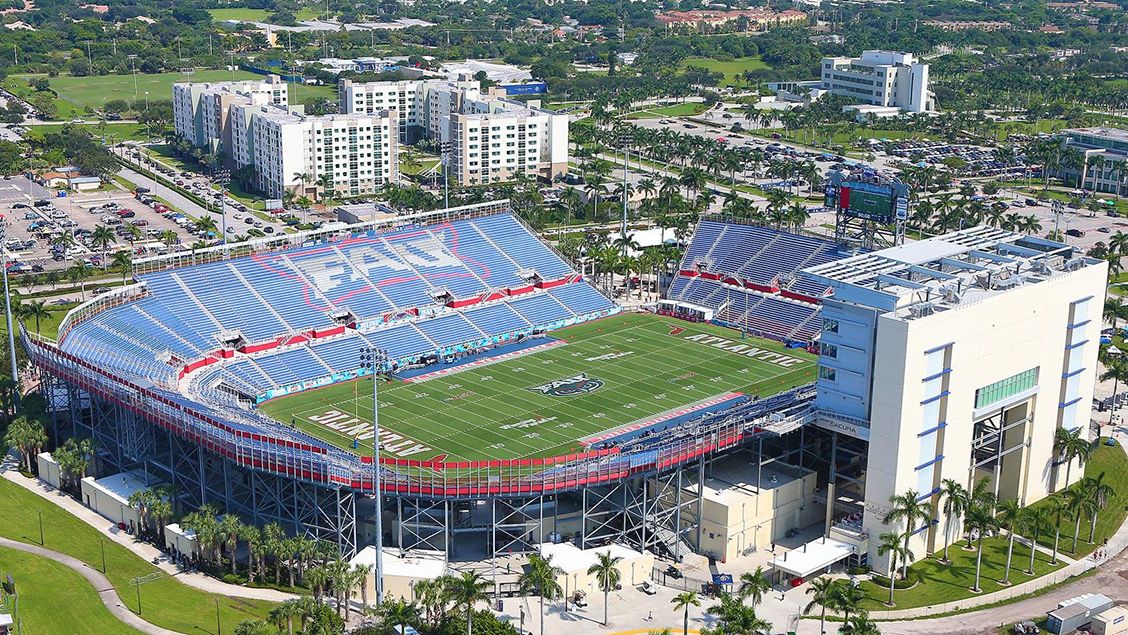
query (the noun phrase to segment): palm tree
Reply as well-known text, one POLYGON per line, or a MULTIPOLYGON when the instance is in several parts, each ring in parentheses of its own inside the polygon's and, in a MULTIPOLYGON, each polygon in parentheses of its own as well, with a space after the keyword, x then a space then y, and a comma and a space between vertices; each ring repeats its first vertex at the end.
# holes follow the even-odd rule
MULTIPOLYGON (((921 501, 918 493, 914 490, 909 490, 902 494, 891 496, 889 500, 891 507, 890 511, 883 516, 882 523, 889 525, 902 522, 905 530, 903 535, 905 549, 909 550, 909 541, 919 523, 931 521, 932 509, 929 503, 921 501)), ((908 562, 906 558, 903 562, 902 577, 907 577, 907 570, 908 562)))
POLYGON ((478 572, 474 571, 463 572, 459 577, 448 576, 443 586, 449 599, 454 603, 465 607, 466 615, 466 633, 470 635, 472 631, 472 613, 474 604, 488 598, 487 591, 490 585, 478 572))
POLYGON ((1080 427, 1074 430, 1059 427, 1055 430, 1054 439, 1055 449, 1061 458, 1059 462, 1066 462, 1066 471, 1065 486, 1069 485, 1072 466, 1075 459, 1078 463, 1079 467, 1083 467, 1091 455, 1093 450, 1092 444, 1082 436, 1080 427))
POLYGON ((839 630, 839 635, 880 635, 880 631, 876 623, 870 620, 868 615, 860 614, 862 615, 856 615, 845 621, 843 625, 839 630))
POLYGON ((621 557, 612 557, 609 550, 605 552, 596 552, 597 562, 590 566, 587 571, 588 575, 594 575, 599 588, 604 592, 604 613, 603 626, 607 626, 608 620, 608 601, 610 592, 620 585, 621 574, 617 566, 622 559, 621 557))
POLYGON ((1093 544, 1095 536, 1095 530, 1098 513, 1106 507, 1109 500, 1115 495, 1115 491, 1110 484, 1105 482, 1106 472, 1101 472, 1097 477, 1085 477, 1080 484, 1081 490, 1085 492, 1087 498, 1090 502, 1091 517, 1090 522, 1090 532, 1088 542, 1093 544))
POLYGON ((170 247, 174 246, 179 242, 179 238, 174 230, 169 229, 161 232, 159 238, 161 242, 170 247))
POLYGON ((948 555, 948 550, 952 525, 961 519, 970 503, 968 491, 959 482, 953 479, 943 479, 940 496, 943 500, 942 511, 945 517, 943 562, 950 562, 948 555))
POLYGON ((35 331, 37 335, 40 333, 40 323, 41 319, 47 319, 51 317, 51 313, 46 308, 45 301, 38 301, 34 300, 23 305, 21 309, 21 317, 25 319, 35 319, 35 331))
POLYGON ((298 171, 300 172, 295 172, 292 178, 300 182, 300 191, 303 196, 306 194, 306 184, 314 179, 310 173, 298 171))
POLYGON ((740 576, 740 585, 738 594, 743 599, 751 598, 751 605, 754 607, 760 603, 767 592, 771 587, 770 581, 764 573, 762 567, 758 567, 754 572, 746 572, 740 576))
POLYGON ((519 578, 518 582, 523 593, 535 592, 539 596, 540 610, 540 632, 544 635, 544 600, 557 598, 563 590, 557 580, 559 576, 563 574, 563 570, 551 564, 551 556, 546 558, 540 554, 532 554, 529 558, 524 572, 519 578))
POLYGON ((383 624, 390 626, 406 625, 415 628, 421 627, 422 623, 420 608, 418 604, 399 598, 383 601, 379 608, 371 611, 370 614, 380 619, 383 624))
POLYGON ((206 234, 218 234, 220 230, 214 218, 207 216, 199 218, 195 222, 195 228, 197 232, 202 232, 206 234))
MULTIPOLYGON (((236 556, 238 539, 243 529, 244 525, 237 515, 230 513, 226 513, 223 517, 219 524, 219 530, 227 547, 228 552, 231 562, 232 573, 236 575, 238 570, 236 556)), ((222 564, 219 572, 223 574, 222 564)))
POLYGON ((91 277, 91 273, 87 266, 80 264, 74 264, 66 270, 66 274, 71 283, 80 283, 80 297, 81 301, 85 301, 85 281, 91 277))
POLYGON ((413 588, 413 592, 423 611, 426 623, 433 627, 437 625, 446 605, 446 600, 444 596, 442 579, 435 580, 419 580, 413 588))
POLYGON ((867 597, 864 591, 852 584, 840 580, 835 592, 832 604, 832 607, 843 614, 843 621, 848 621, 852 613, 866 613, 862 607, 862 603, 867 597))
POLYGON ((907 563, 915 558, 915 554, 908 548, 906 543, 902 541, 902 536, 895 532, 884 532, 879 537, 879 545, 878 554, 882 556, 889 554, 890 558, 888 570, 889 578, 889 599, 887 603, 890 607, 894 605, 894 599, 896 568, 896 564, 899 558, 907 563))
POLYGON ((771 631, 772 625, 768 622, 759 618, 756 614, 754 608, 744 605, 740 598, 726 592, 720 595, 720 603, 709 608, 707 612, 718 617, 716 629, 703 629, 702 635, 726 635, 730 634, 751 635, 763 635, 771 631))
POLYGON ((47 436, 42 423, 36 419, 20 416, 13 420, 9 425, 3 441, 6 445, 18 448, 27 472, 31 472, 31 457, 37 454, 39 450, 47 441, 47 436))
POLYGON ((1048 529, 1053 512, 1052 508, 1045 506, 1034 506, 1023 509, 1020 519, 1020 524, 1024 532, 1030 536, 1030 559, 1028 567, 1024 572, 1028 575, 1034 575, 1034 569, 1036 549, 1040 535, 1048 529))
POLYGON ((97 225, 92 231, 90 235, 91 246, 92 245, 100 250, 103 269, 104 270, 108 267, 107 254, 108 247, 117 242, 117 237, 115 233, 107 227, 102 225, 97 225))
POLYGON ((1006 585, 1010 585, 1009 574, 1011 567, 1014 543, 1016 535, 1016 525, 1021 520, 1022 508, 1016 499, 1007 499, 998 504, 996 511, 998 524, 1008 533, 1008 541, 1007 556, 1004 577, 1000 584, 1006 585))
POLYGON ((683 635, 688 635, 688 614, 690 607, 701 607, 701 602, 699 596, 695 593, 691 591, 687 591, 679 594, 673 598, 671 602, 674 606, 674 610, 683 612, 683 635))
POLYGON ((977 552, 975 582, 971 590, 976 593, 981 592, 980 581, 982 554, 982 542, 985 534, 997 528, 999 523, 988 505, 981 503, 976 503, 971 506, 967 512, 965 525, 968 530, 976 533, 976 548, 977 552))
POLYGON ((826 611, 828 607, 832 606, 836 589, 838 583, 833 579, 825 577, 818 577, 810 582, 810 586, 806 590, 806 595, 812 596, 812 599, 807 603, 803 609, 803 614, 810 614, 817 606, 820 610, 820 633, 825 634, 825 623, 826 611))
POLYGON ((127 277, 131 270, 132 266, 132 260, 129 251, 119 251, 115 252, 110 263, 112 267, 120 269, 122 273, 122 278, 123 286, 127 281, 127 277))

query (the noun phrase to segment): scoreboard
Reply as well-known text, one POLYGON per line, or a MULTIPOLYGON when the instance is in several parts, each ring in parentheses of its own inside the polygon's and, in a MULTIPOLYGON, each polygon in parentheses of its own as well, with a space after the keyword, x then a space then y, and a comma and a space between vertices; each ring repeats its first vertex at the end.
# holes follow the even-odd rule
POLYGON ((825 192, 825 206, 849 217, 862 219, 884 224, 891 224, 896 220, 905 220, 908 212, 908 188, 896 181, 878 183, 871 180, 852 179, 840 173, 831 173, 825 192))

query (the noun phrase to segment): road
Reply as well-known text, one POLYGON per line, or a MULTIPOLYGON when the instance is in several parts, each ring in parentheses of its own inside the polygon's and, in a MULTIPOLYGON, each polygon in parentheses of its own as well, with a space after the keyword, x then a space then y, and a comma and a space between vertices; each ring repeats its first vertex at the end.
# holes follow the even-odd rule
POLYGON ((158 181, 143 175, 128 167, 124 167, 117 173, 123 178, 136 185, 149 188, 152 195, 166 200, 174 207, 179 209, 188 216, 199 218, 210 215, 206 209, 184 196, 174 189, 169 187, 158 181))

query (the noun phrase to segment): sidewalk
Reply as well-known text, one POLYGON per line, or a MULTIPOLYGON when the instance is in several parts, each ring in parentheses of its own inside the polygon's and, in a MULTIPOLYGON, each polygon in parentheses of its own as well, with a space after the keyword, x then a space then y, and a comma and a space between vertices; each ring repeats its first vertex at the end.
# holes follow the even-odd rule
POLYGON ((70 568, 85 578, 94 588, 104 605, 115 618, 138 631, 152 635, 181 635, 180 633, 157 626, 146 621, 125 607, 112 584, 102 573, 71 556, 35 545, 20 542, 0 537, 0 546, 44 557, 70 568))
POLYGON ((10 453, 0 464, 0 476, 30 491, 55 504, 67 512, 85 522, 109 539, 125 547, 142 559, 152 562, 165 573, 187 585, 202 591, 234 597, 280 602, 299 596, 271 589, 253 588, 230 584, 200 573, 183 571, 162 552, 150 544, 137 541, 130 535, 121 530, 104 518, 64 493, 37 479, 29 480, 17 471, 14 457, 10 453))

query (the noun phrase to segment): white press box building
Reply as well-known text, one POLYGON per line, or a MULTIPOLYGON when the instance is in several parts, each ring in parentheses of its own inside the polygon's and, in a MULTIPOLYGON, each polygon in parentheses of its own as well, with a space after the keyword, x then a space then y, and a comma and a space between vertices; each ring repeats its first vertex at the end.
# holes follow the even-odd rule
POLYGON ((455 81, 434 80, 358 83, 343 79, 339 85, 340 112, 369 114, 387 109, 398 114, 400 141, 408 144, 427 137, 451 145, 447 165, 448 174, 460 183, 469 185, 513 180, 518 174, 552 180, 568 172, 568 116, 541 109, 536 101, 526 103, 505 99, 492 92, 483 95, 478 82, 463 78, 455 81))
POLYGON ((299 196, 321 192, 319 182, 324 175, 330 177, 335 195, 354 196, 373 193, 385 184, 397 182, 398 173, 398 124, 395 111, 382 110, 361 114, 307 116, 301 106, 288 106, 284 82, 274 75, 262 81, 228 82, 205 84, 173 84, 174 121, 177 133, 194 144, 218 153, 229 168, 236 169, 253 165, 256 188, 270 197, 279 198, 288 190, 299 196))
MULTIPOLYGON (((830 497, 835 498, 836 470, 849 471, 864 488, 864 512, 852 530, 831 529, 830 536, 854 543, 882 571, 886 559, 877 557, 877 535, 902 528, 882 524, 890 496, 912 491, 935 504, 944 479, 953 479, 969 488, 977 481, 987 478, 1000 499, 1030 504, 1065 486, 1066 470, 1053 449, 1056 428, 1079 429, 1088 436, 1107 269, 1106 262, 1089 258, 1065 244, 988 227, 976 227, 913 243, 855 256, 804 270, 804 274, 833 288, 833 296, 824 301, 816 400, 817 424, 850 442, 865 441, 868 449, 854 461, 832 461, 830 497)), ((921 523, 911 544, 919 557, 943 547, 945 519, 937 508, 930 523, 921 523)), ((1074 465, 1070 477, 1079 480, 1083 472, 1074 465)))

